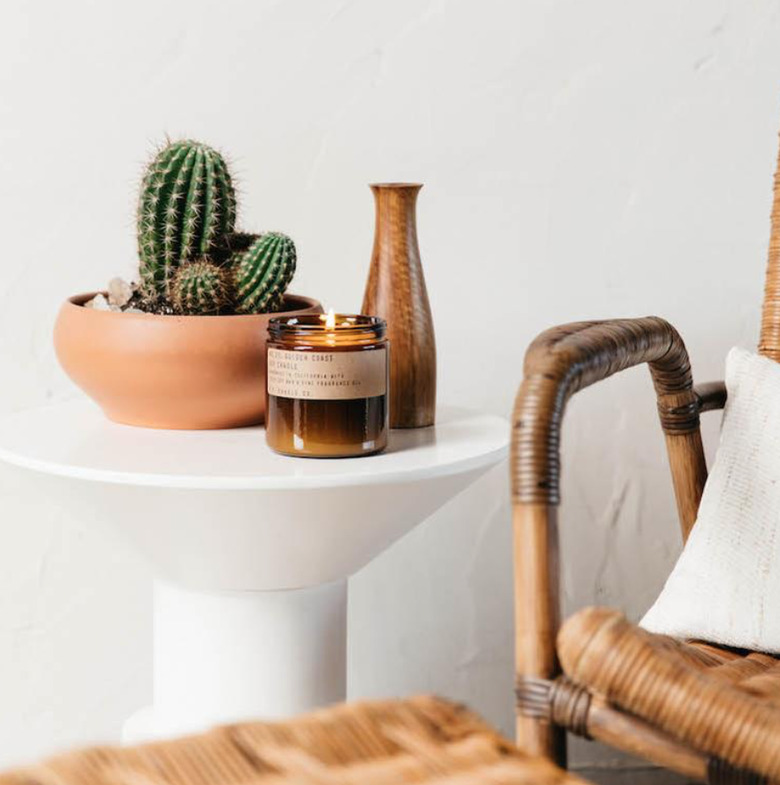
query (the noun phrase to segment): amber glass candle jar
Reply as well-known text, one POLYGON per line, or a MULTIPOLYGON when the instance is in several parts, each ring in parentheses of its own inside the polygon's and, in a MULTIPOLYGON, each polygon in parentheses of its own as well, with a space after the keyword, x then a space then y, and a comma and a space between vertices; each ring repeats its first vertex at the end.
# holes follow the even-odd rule
POLYGON ((376 316, 331 314, 325 315, 306 315, 294 317, 276 317, 270 321, 267 349, 267 394, 266 434, 269 447, 283 454, 308 457, 355 457, 381 452, 387 445, 388 421, 388 347, 385 322, 376 316))

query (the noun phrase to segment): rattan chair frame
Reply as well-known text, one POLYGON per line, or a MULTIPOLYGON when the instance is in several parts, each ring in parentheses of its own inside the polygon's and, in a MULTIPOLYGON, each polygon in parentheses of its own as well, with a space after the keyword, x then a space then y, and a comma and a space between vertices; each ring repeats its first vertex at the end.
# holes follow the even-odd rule
MULTIPOLYGON (((518 744, 528 751, 549 756, 559 764, 566 766, 565 730, 599 740, 698 780, 714 782, 765 782, 765 776, 733 766, 717 754, 708 753, 615 706, 601 693, 590 691, 561 675, 556 639, 560 626, 559 553, 557 511, 560 500, 560 431, 568 400, 578 391, 635 365, 648 364, 656 393, 659 416, 665 438, 683 541, 694 524, 707 474, 699 423, 699 414, 724 408, 727 393, 723 382, 713 382, 694 387, 688 355, 682 338, 667 321, 654 317, 569 324, 548 329, 536 338, 526 352, 523 381, 516 398, 512 421, 511 474, 513 512, 515 583, 515 646, 518 744)), ((780 153, 776 170, 759 353, 780 362, 780 153)))

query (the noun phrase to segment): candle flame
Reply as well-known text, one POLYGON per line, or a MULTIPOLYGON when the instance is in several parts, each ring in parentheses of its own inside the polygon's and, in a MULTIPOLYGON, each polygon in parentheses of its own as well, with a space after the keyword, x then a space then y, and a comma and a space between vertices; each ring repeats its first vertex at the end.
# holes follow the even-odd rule
POLYGON ((325 324, 326 328, 330 330, 335 329, 336 325, 336 321, 334 309, 330 308, 325 319, 325 324))

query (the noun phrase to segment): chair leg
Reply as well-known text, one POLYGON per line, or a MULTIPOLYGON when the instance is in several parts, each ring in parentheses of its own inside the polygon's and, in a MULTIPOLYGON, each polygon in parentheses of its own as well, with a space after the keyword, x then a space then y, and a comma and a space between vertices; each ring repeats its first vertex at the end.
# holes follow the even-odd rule
MULTIPOLYGON (((545 504, 516 504, 513 512, 515 583, 515 656, 518 687, 527 679, 552 679, 560 672, 554 647, 560 621, 558 558, 558 539, 556 507, 545 504)), ((517 743, 530 754, 547 756, 561 766, 566 764, 565 732, 554 727, 547 719, 517 713, 517 743)))
POLYGON ((566 739, 566 731, 572 729, 563 724, 554 721, 553 700, 556 685, 562 677, 554 681, 530 677, 518 677, 516 685, 517 736, 519 745, 527 750, 535 743, 535 753, 547 755, 564 768, 567 762, 566 739))
POLYGON ((567 743, 565 730, 546 721, 525 717, 518 715, 516 719, 517 746, 528 754, 546 757, 563 769, 567 769, 567 743))

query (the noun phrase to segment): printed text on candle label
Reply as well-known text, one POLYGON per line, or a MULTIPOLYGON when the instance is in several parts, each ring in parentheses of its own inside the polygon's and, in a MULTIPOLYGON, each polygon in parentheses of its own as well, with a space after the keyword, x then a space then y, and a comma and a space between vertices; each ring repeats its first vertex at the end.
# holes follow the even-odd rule
POLYGON ((280 397, 298 399, 333 400, 355 399, 373 397, 385 394, 387 389, 387 353, 384 346, 373 350, 333 352, 300 352, 269 348, 267 376, 268 394, 280 397))

